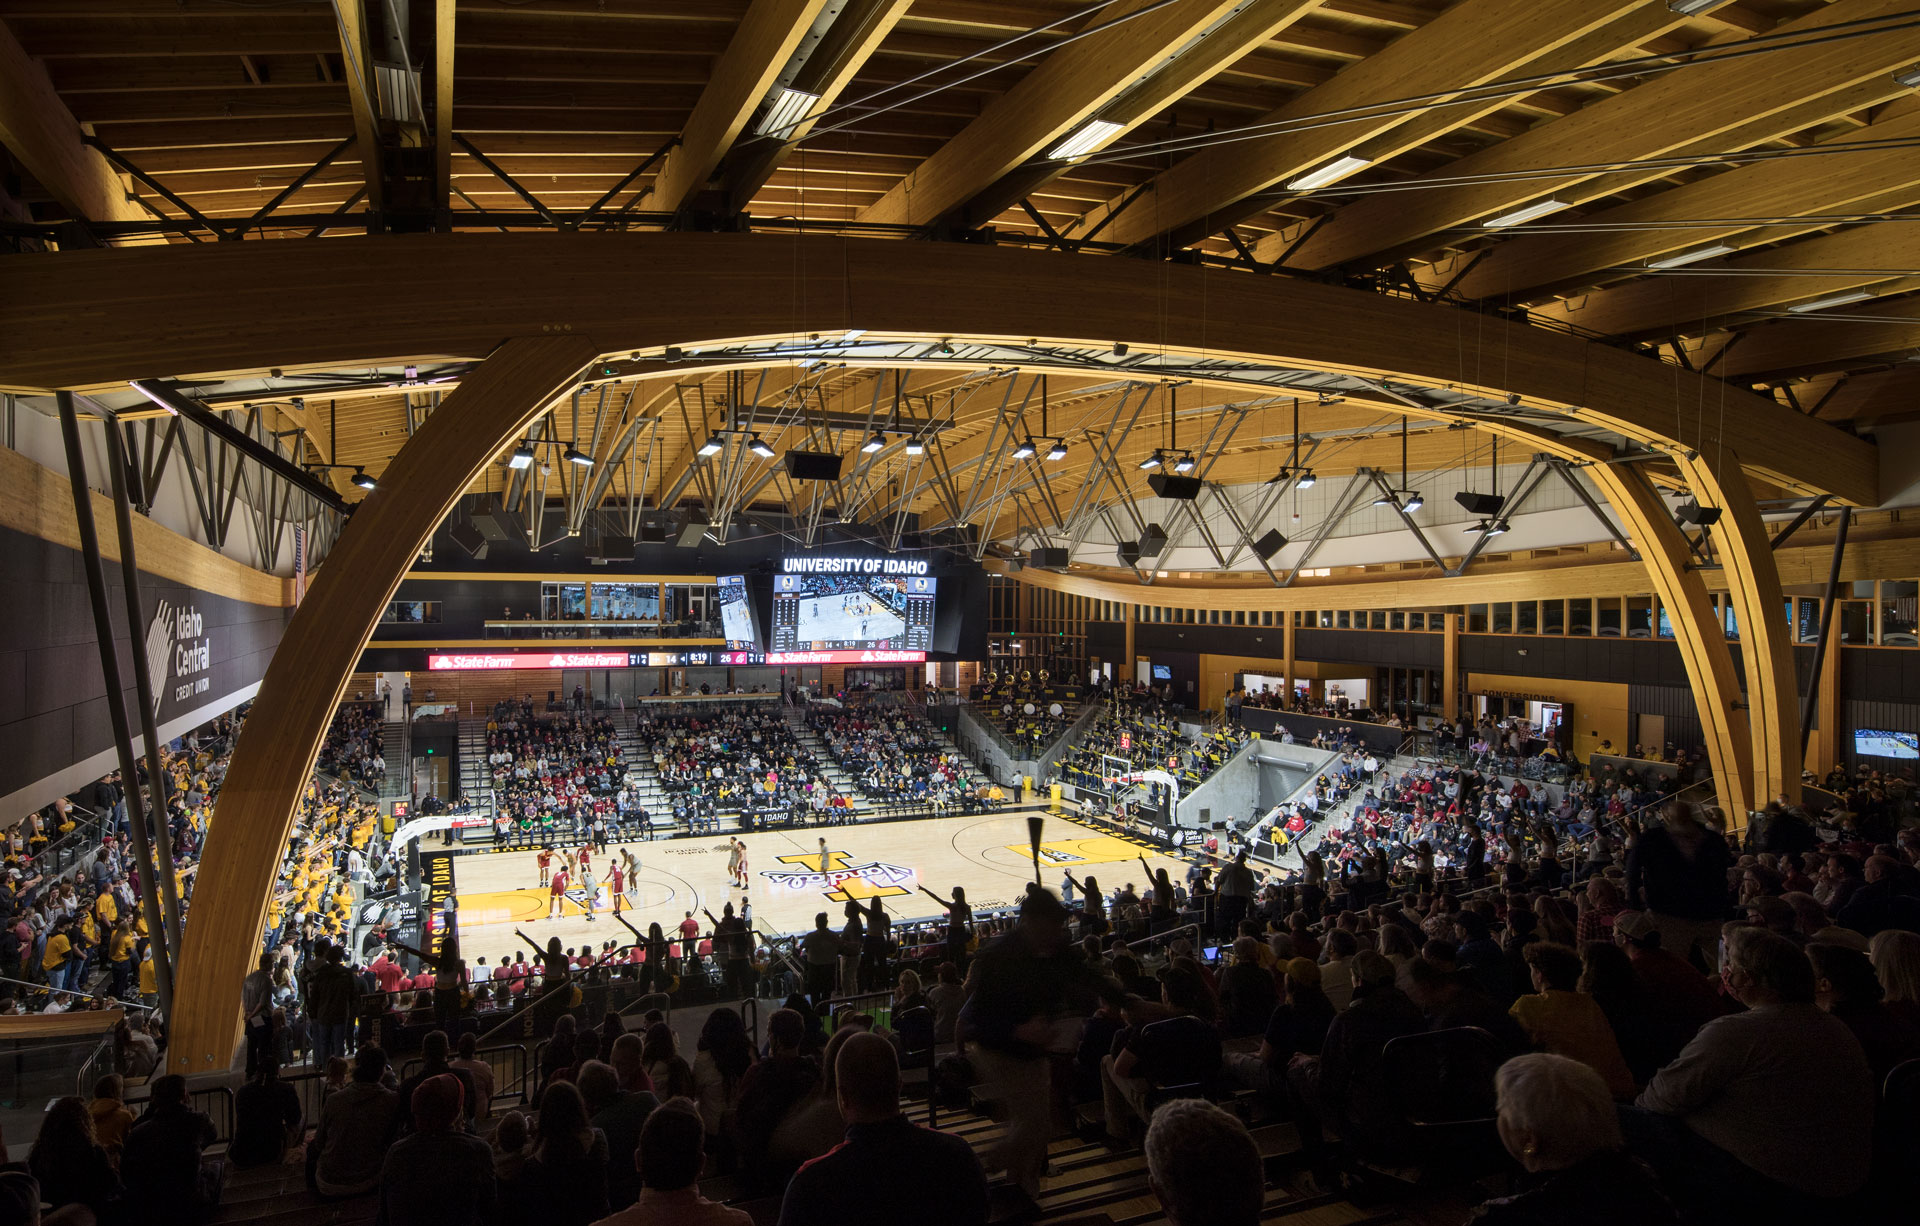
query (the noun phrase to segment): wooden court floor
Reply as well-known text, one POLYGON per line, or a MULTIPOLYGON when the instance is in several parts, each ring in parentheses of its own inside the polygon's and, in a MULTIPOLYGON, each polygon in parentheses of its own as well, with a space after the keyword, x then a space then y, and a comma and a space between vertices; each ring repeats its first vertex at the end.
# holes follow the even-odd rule
MULTIPOLYGON (((940 908, 919 886, 947 895, 958 884, 977 910, 1015 905, 1035 872, 1024 811, 917 821, 757 832, 738 837, 747 847, 748 890, 736 888, 728 880, 728 835, 608 845, 615 858, 623 846, 638 855, 641 872, 627 887, 624 918, 643 932, 656 920, 670 937, 689 910, 709 930, 703 911, 751 898, 756 929, 772 934, 810 930, 816 913, 825 910, 837 930, 846 899, 881 899, 896 921, 940 916, 940 908), (828 839, 827 869, 823 873, 817 839, 828 839)), ((514 934, 516 926, 541 943, 556 935, 566 947, 632 941, 632 934, 609 915, 605 857, 593 858, 601 886, 595 918, 588 921, 582 891, 571 891, 558 918, 550 918, 550 892, 541 887, 534 851, 472 854, 453 857, 462 954, 470 962, 484 955, 489 966, 526 945, 514 934)), ((1128 881, 1143 889, 1148 875, 1137 857, 1183 881, 1187 864, 1134 840, 1092 828, 1068 817, 1046 815, 1040 855, 1042 880, 1057 891, 1068 868, 1082 881, 1091 873, 1105 892, 1128 881)))

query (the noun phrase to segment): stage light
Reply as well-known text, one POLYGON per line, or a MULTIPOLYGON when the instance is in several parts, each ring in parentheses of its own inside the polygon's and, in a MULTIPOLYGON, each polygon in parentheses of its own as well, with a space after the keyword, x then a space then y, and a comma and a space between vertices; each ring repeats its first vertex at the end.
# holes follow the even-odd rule
POLYGON ((886 438, 877 430, 861 447, 861 451, 866 454, 873 454, 883 449, 886 445, 886 438))
POLYGON ((1161 467, 1164 461, 1162 452, 1158 449, 1140 462, 1138 468, 1143 471, 1150 471, 1161 467))
POLYGON ((1055 441, 1050 448, 1046 457, 1048 461, 1053 462, 1063 461, 1067 457, 1068 451, 1066 444, 1062 441, 1055 441))
POLYGON ((751 437, 747 445, 750 452, 763 459, 773 459, 776 453, 773 448, 756 434, 751 437))
POLYGON ((356 468, 350 479, 354 485, 364 490, 373 490, 376 486, 376 481, 374 477, 368 474, 362 469, 356 468))
POLYGON ((925 442, 920 438, 916 436, 908 438, 904 449, 906 454, 910 456, 922 456, 925 451, 925 442))
POLYGON ((517 470, 525 470, 531 466, 535 458, 533 450, 524 444, 515 448, 508 460, 508 467, 517 470))
POLYGON ((1306 489, 1311 488, 1317 480, 1311 469, 1302 471, 1295 483, 1296 489, 1306 489))
POLYGON ((583 468, 594 466, 594 459, 589 455, 580 451, 572 445, 568 445, 563 452, 563 459, 567 462, 583 468))
POLYGON ((697 452, 698 457, 706 458, 715 455, 724 450, 725 440, 717 433, 710 436, 699 448, 697 452))
POLYGON ((821 95, 791 88, 781 88, 755 130, 757 135, 783 137, 802 121, 813 106, 821 100, 821 95))
POLYGON ((1012 453, 1013 458, 1022 460, 1031 458, 1036 454, 1037 448, 1032 439, 1028 438, 1016 447, 1012 453))
POLYGON ((1196 466, 1194 457, 1189 453, 1183 453, 1172 466, 1175 473, 1184 474, 1191 472, 1196 466))

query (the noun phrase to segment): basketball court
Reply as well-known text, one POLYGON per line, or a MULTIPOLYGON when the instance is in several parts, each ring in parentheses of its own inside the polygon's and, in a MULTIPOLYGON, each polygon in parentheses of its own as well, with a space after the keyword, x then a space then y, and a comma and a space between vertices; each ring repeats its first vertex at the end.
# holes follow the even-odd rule
POLYGON ((832 642, 855 642, 877 647, 904 646, 906 623, 898 614, 878 599, 863 593, 851 594, 833 594, 802 599, 799 624, 801 637, 816 646, 832 642))
MULTIPOLYGON (((624 847, 637 855, 641 871, 627 889, 623 917, 643 932, 654 921, 670 936, 689 910, 710 930, 702 911, 751 898, 756 929, 772 934, 810 930, 816 913, 825 910, 837 929, 846 899, 881 899, 896 921, 939 916, 939 906, 919 890, 923 886, 945 896, 960 885, 977 911, 1015 905, 1035 873, 1025 811, 938 819, 758 832, 737 836, 747 847, 748 891, 728 883, 729 835, 609 845, 611 859, 624 847), (818 843, 827 838, 827 863, 822 866, 818 843)), ((542 944, 557 935, 564 946, 598 945, 610 939, 630 944, 633 935, 612 918, 605 885, 609 857, 595 855, 592 866, 601 883, 595 918, 589 923, 583 891, 572 888, 562 903, 562 916, 550 919, 550 890, 540 886, 535 852, 472 853, 453 857, 462 954, 470 961, 482 955, 494 966, 502 955, 526 948, 513 931, 517 926, 542 944)), ((1188 865, 1145 844, 1062 816, 1046 816, 1040 851, 1040 878, 1056 891, 1069 868, 1080 881, 1093 874, 1104 892, 1130 881, 1144 889, 1147 874, 1138 857, 1182 880, 1188 865)))

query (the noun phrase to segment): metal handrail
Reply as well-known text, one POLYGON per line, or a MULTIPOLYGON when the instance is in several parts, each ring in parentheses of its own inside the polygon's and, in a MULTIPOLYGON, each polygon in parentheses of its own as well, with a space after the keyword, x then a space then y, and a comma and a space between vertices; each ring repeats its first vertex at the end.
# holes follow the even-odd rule
POLYGON ((78 989, 54 988, 48 985, 4 976, 0 976, 0 983, 10 983, 50 994, 57 992, 82 999, 111 1000, 119 1007, 151 1012, 153 1008, 132 1000, 123 1000, 117 997, 104 996, 78 989))

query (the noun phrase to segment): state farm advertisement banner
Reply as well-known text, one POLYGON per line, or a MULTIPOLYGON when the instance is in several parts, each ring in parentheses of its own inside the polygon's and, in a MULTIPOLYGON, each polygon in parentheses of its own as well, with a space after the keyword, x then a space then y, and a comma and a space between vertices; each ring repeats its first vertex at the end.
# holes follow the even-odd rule
POLYGON ((879 663, 917 663, 925 661, 927 652, 918 650, 840 650, 824 651, 767 652, 764 661, 771 665, 858 664, 879 663))
POLYGON ((602 652, 507 653, 493 654, 474 652, 428 652, 428 670, 492 670, 626 668, 629 664, 629 655, 626 651, 602 652))

